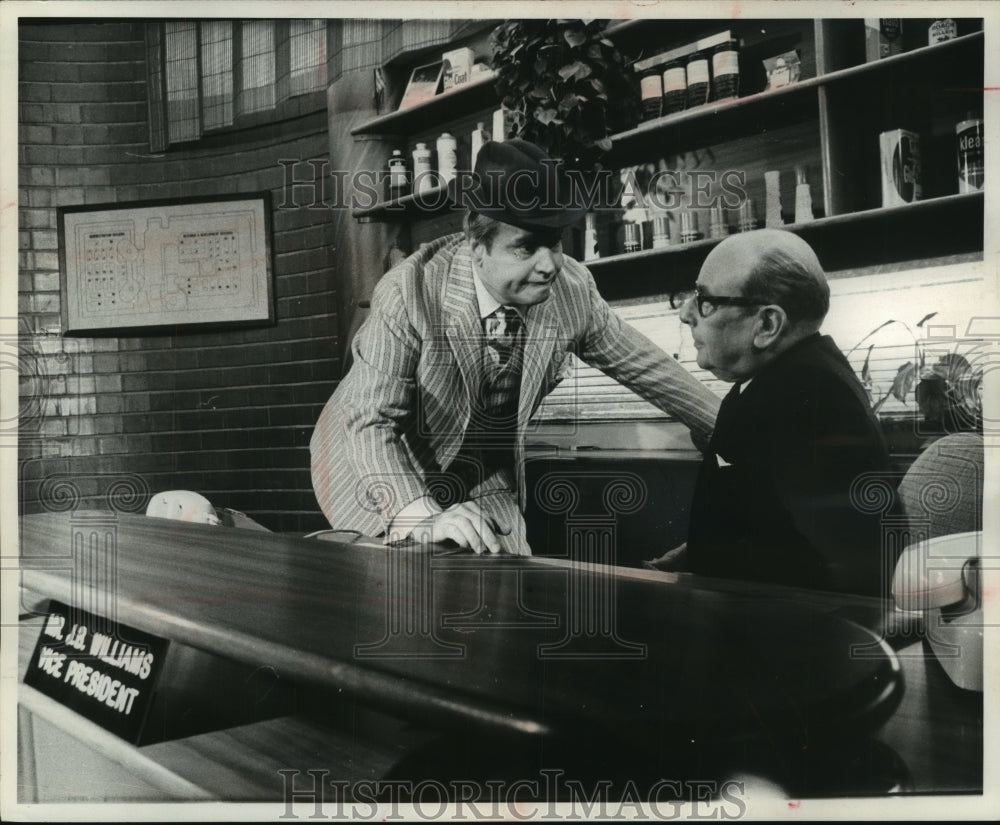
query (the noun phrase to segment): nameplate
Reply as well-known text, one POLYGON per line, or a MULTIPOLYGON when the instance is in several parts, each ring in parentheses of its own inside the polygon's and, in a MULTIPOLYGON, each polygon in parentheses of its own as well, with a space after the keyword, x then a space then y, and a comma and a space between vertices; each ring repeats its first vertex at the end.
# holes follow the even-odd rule
POLYGON ((105 729, 134 744, 138 745, 170 641, 51 600, 46 620, 24 678, 24 682, 105 729))

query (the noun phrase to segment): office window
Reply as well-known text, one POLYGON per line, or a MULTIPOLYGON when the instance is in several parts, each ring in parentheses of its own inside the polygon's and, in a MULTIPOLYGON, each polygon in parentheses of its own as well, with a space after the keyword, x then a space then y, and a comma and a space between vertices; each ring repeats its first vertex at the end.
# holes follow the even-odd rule
POLYGON ((247 21, 240 24, 240 58, 237 64, 240 81, 237 99, 237 113, 242 114, 262 111, 273 108, 275 104, 275 21, 247 21))
POLYGON ((148 26, 146 33, 146 69, 148 112, 152 149, 163 148, 158 144, 165 143, 166 129, 166 114, 164 106, 165 86, 163 79, 164 69, 163 43, 164 35, 162 26, 148 26))
MULTIPOLYGON (((158 152, 169 145, 195 140, 214 130, 252 125, 272 117, 275 121, 302 112, 301 107, 289 110, 285 101, 326 88, 327 52, 327 20, 267 20, 217 21, 167 21, 148 24, 146 33, 147 73, 151 149, 158 152)), ((326 103, 319 95, 314 108, 320 108, 326 103)))
POLYGON ((168 137, 170 143, 194 139, 200 135, 200 117, 198 103, 198 75, 197 30, 196 24, 167 22, 165 30, 166 40, 165 71, 166 81, 168 137))
POLYGON ((228 21, 213 21, 201 24, 201 67, 202 89, 201 112, 205 130, 231 125, 233 121, 233 62, 232 23, 228 21))
POLYGON ((326 80, 327 44, 326 25, 324 20, 291 20, 289 28, 289 59, 290 93, 296 95, 324 88, 326 80))

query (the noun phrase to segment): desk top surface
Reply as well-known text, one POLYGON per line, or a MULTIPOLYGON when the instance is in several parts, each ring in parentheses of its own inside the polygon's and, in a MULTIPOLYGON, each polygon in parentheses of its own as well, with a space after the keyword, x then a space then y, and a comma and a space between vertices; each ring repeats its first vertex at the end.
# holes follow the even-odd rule
MULTIPOLYGON (((875 600, 603 567, 599 548, 581 551, 581 561, 535 558, 483 557, 425 549, 373 548, 110 513, 78 513, 25 516, 20 525, 24 590, 107 616, 112 604, 118 621, 218 654, 271 667, 309 683, 355 695, 385 710, 449 726, 470 726, 499 733, 555 734, 584 722, 598 731, 656 748, 670 741, 768 736, 795 742, 877 727, 896 710, 903 692, 899 660, 875 634, 855 622, 878 624, 882 606, 875 600), (97 552, 114 561, 100 570, 89 561, 97 552)), ((911 702, 913 713, 928 715, 926 707, 911 702)))

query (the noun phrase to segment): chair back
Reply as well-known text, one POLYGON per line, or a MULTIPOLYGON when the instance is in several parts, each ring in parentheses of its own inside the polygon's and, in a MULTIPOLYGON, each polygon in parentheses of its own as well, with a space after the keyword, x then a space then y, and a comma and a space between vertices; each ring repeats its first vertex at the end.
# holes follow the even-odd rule
POLYGON ((921 522, 929 528, 928 538, 982 530, 982 505, 984 462, 984 441, 981 433, 955 433, 941 438, 929 445, 914 462, 899 485, 899 498, 912 525, 921 522))

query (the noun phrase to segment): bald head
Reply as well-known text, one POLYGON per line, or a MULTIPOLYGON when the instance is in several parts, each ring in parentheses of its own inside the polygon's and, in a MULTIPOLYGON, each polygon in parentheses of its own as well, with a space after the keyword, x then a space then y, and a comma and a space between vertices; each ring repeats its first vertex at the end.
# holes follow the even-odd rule
POLYGON ((817 332, 829 307, 829 289, 822 269, 812 249, 802 240, 789 232, 765 229, 726 238, 710 252, 700 270, 696 285, 698 290, 697 300, 687 300, 681 307, 679 319, 690 327, 699 365, 724 380, 743 381, 751 378, 769 363, 802 340, 817 332), (703 314, 707 305, 712 309, 703 314))
POLYGON ((811 332, 819 328, 829 308, 829 289, 824 272, 812 248, 803 240, 791 232, 773 229, 762 229, 728 237, 710 252, 702 268, 730 272, 741 281, 739 294, 763 304, 777 304, 784 309, 790 322, 811 332))

